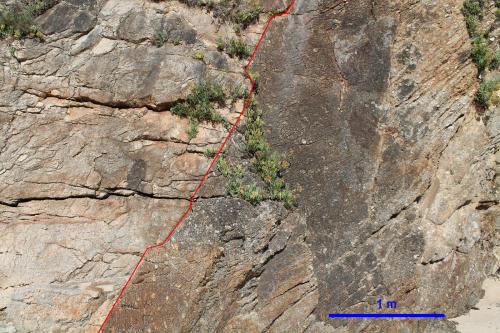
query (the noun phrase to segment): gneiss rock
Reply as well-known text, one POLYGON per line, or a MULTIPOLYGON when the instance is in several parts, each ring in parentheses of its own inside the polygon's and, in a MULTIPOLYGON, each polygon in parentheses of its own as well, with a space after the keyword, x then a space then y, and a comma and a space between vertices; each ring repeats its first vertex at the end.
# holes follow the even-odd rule
MULTIPOLYGON (((310 0, 297 2, 291 14, 272 21, 251 70, 259 76, 257 101, 264 112, 266 136, 273 150, 278 150, 291 167, 281 175, 296 192, 297 206, 289 210, 277 201, 267 200, 255 205, 227 194, 224 178, 216 168, 209 174, 187 218, 165 246, 150 250, 103 329, 107 332, 455 332, 449 320, 354 320, 328 319, 330 312, 376 312, 378 299, 397 301, 397 312, 443 312, 449 319, 466 312, 482 297, 481 283, 499 269, 498 200, 499 126, 498 108, 478 113, 473 100, 477 85, 477 72, 469 57, 469 41, 459 0, 443 3, 414 3, 406 0, 381 3, 365 0, 348 2, 310 0)), ((168 110, 184 101, 200 80, 216 80, 228 89, 248 83, 243 74, 244 62, 217 50, 216 39, 236 37, 233 23, 222 20, 220 9, 188 1, 111 0, 89 1, 63 0, 36 19, 46 39, 0 40, 0 208, 0 332, 96 332, 146 246, 162 241, 189 205, 188 198, 211 161, 210 156, 227 134, 227 125, 202 121, 194 138, 188 137, 189 119, 175 116, 168 110)), ((245 118, 228 143, 224 156, 252 171, 253 165, 245 146, 245 118)), ((241 38, 250 46, 256 42, 268 14, 262 13, 258 22, 241 31, 241 38)), ((241 99, 218 107, 218 111, 233 124, 244 103, 241 99)), ((286 5, 283 1, 263 1, 260 8, 271 12, 286 5)), ((250 16, 248 1, 240 1, 231 9, 250 16)), ((244 179, 259 179, 252 173, 244 179)))

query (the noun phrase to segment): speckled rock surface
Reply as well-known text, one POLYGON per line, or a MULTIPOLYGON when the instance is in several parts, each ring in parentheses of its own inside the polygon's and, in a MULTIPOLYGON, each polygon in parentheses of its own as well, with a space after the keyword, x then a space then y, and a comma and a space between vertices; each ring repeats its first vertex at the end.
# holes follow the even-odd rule
MULTIPOLYGON (((399 312, 444 312, 451 318, 467 312, 482 296, 481 284, 488 275, 498 274, 500 252, 498 190, 500 121, 498 107, 480 113, 472 101, 477 88, 476 69, 469 57, 470 46, 459 0, 448 2, 298 0, 290 15, 274 20, 251 69, 260 75, 257 99, 264 112, 268 140, 291 164, 283 176, 296 191, 297 206, 287 211, 281 203, 267 200, 257 205, 227 195, 219 171, 210 173, 188 217, 166 245, 150 251, 103 329, 109 332, 455 332, 454 323, 445 320, 351 321, 327 319, 328 312, 376 312, 376 299, 397 300, 399 312)), ((199 80, 217 80, 229 87, 246 82, 242 70, 245 62, 217 50, 216 38, 236 36, 234 26, 202 8, 174 1, 63 0, 36 19, 47 40, 0 40, 0 332, 96 332, 145 247, 163 239, 188 206, 188 198, 211 161, 203 152, 219 144, 228 133, 221 124, 201 123, 195 139, 187 137, 188 120, 174 115, 168 109, 185 98, 199 80), (158 30, 168 32, 167 41, 160 48, 153 43, 158 30)), ((241 126, 229 142, 229 156, 248 162, 241 126)), ((262 13, 259 21, 240 32, 247 44, 254 45, 268 15, 262 13)), ((240 100, 219 111, 233 121, 244 103, 240 100)), ((259 1, 265 12, 285 6, 285 1, 259 1)))

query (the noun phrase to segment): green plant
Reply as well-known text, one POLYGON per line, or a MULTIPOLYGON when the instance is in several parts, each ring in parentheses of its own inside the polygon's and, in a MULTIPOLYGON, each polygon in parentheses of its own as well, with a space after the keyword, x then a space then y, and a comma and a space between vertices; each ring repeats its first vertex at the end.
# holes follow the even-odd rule
POLYGON ((160 31, 158 31, 154 34, 153 39, 153 44, 158 47, 160 47, 164 45, 167 41, 168 39, 168 35, 166 32, 160 31))
MULTIPOLYGON (((216 146, 212 146, 207 148, 206 148, 203 153, 205 157, 210 158, 214 158, 218 151, 218 147, 216 146)), ((219 156, 219 160, 224 157, 227 153, 227 150, 226 145, 222 150, 219 156)))
POLYGON ((226 43, 226 51, 229 56, 233 57, 237 57, 241 59, 245 58, 251 55, 249 49, 244 41, 240 39, 232 38, 226 43))
POLYGON ((497 50, 491 61, 490 65, 490 69, 495 70, 493 69, 498 69, 500 66, 500 50, 497 50))
POLYGON ((193 53, 192 57, 197 60, 204 61, 204 53, 202 51, 198 50, 197 50, 193 53))
POLYGON ((252 7, 254 8, 250 8, 239 11, 236 15, 236 23, 238 23, 243 29, 247 28, 250 24, 255 23, 258 19, 261 12, 261 8, 259 7, 252 7))
POLYGON ((234 102, 239 99, 242 99, 246 100, 247 99, 249 95, 249 91, 244 86, 240 85, 237 85, 233 87, 231 93, 231 98, 233 102, 234 102))
POLYGON ((215 156, 217 152, 217 148, 215 147, 209 147, 204 150, 203 155, 207 158, 211 158, 215 157, 215 156))
POLYGON ((492 59, 492 55, 490 50, 488 48, 486 39, 482 37, 478 37, 473 40, 472 45, 471 56, 473 60, 476 64, 479 73, 482 73, 489 65, 492 59))
POLYGON ((254 205, 260 203, 264 198, 264 191, 254 183, 248 185, 246 185, 242 187, 240 193, 242 198, 254 205))
POLYGON ((272 16, 280 13, 283 12, 283 9, 277 8, 275 9, 274 9, 268 12, 269 15, 272 16))
POLYGON ((223 39, 219 37, 216 40, 216 46, 219 51, 223 51, 225 49, 226 45, 226 41, 223 39))
POLYGON ((253 70, 248 70, 248 72, 252 80, 257 85, 260 78, 260 74, 257 72, 251 71, 253 70))
POLYGON ((179 36, 174 36, 169 39, 170 41, 171 39, 172 44, 176 45, 180 45, 182 42, 182 38, 179 36))
POLYGON ((264 136, 264 124, 262 111, 258 108, 254 99, 251 99, 247 108, 247 125, 245 131, 245 137, 246 149, 253 157, 253 164, 261 178, 267 186, 271 199, 282 201, 288 208, 292 205, 294 200, 292 192, 286 185, 281 176, 281 171, 288 167, 288 163, 284 161, 278 154, 272 151, 264 136))
POLYGON ((15 53, 17 50, 15 47, 11 46, 10 45, 9 50, 10 55, 14 57, 15 55, 15 53))
POLYGON ((242 180, 243 176, 243 171, 241 167, 237 165, 233 165, 229 167, 229 172, 227 176, 228 180, 226 184, 226 191, 232 196, 241 196, 243 188, 243 184, 242 180))
POLYGON ((294 198, 293 193, 286 185, 281 175, 281 171, 289 167, 288 163, 281 158, 279 154, 272 152, 270 147, 264 137, 262 111, 258 108, 254 99, 250 99, 247 109, 247 124, 245 130, 245 142, 247 151, 252 157, 252 163, 265 185, 265 189, 260 187, 255 183, 245 185, 243 182, 243 171, 240 166, 230 164, 221 156, 217 162, 219 172, 227 178, 226 185, 226 190, 228 194, 240 197, 254 204, 256 204, 267 198, 280 201, 289 209, 294 203, 294 198))
POLYGON ((153 36, 152 41, 153 45, 157 46, 158 47, 162 47, 165 43, 169 42, 175 45, 180 45, 182 42, 182 38, 179 36, 170 34, 164 31, 159 30, 158 29, 153 36))
POLYGON ((25 37, 36 38, 42 41, 44 37, 35 22, 35 18, 40 15, 56 3, 54 0, 37 0, 28 2, 18 1, 7 7, 0 4, 0 38, 11 36, 17 39, 25 37))
POLYGON ((216 111, 214 106, 215 104, 224 105, 226 98, 223 87, 217 82, 202 81, 196 85, 191 93, 187 97, 185 102, 174 105, 170 110, 174 114, 181 117, 188 117, 190 120, 190 124, 188 132, 190 139, 196 136, 197 132, 195 129, 200 121, 209 121, 215 123, 222 123, 226 125, 228 123, 226 119, 216 111))
POLYGON ((220 51, 225 51, 231 57, 237 57, 241 59, 246 58, 251 55, 250 51, 247 45, 242 39, 232 38, 225 40, 218 38, 216 41, 217 49, 220 51))
POLYGON ((500 87, 500 78, 496 78, 494 79, 482 81, 476 95, 476 100, 479 105, 485 108, 487 108, 491 106, 491 99, 493 92, 497 91, 500 87))
POLYGON ((198 123, 199 123, 197 119, 190 117, 189 120, 189 126, 187 131, 188 137, 190 140, 194 138, 195 138, 198 133, 198 123))
POLYGON ((466 26, 470 36, 472 37, 476 37, 478 34, 478 30, 477 26, 478 26, 476 17, 471 15, 466 15, 465 18, 466 26))
POLYGON ((229 175, 229 165, 227 161, 223 158, 222 157, 218 159, 217 162, 218 169, 221 174, 226 177, 229 175))
POLYGON ((464 15, 466 15, 481 16, 484 8, 484 0, 465 0, 463 4, 463 11, 464 15))
POLYGON ((221 156, 217 161, 218 170, 223 176, 227 178, 227 181, 225 186, 227 193, 233 196, 242 196, 242 192, 244 187, 243 184, 242 179, 244 175, 242 168, 238 165, 233 165, 228 162, 225 158, 221 156))

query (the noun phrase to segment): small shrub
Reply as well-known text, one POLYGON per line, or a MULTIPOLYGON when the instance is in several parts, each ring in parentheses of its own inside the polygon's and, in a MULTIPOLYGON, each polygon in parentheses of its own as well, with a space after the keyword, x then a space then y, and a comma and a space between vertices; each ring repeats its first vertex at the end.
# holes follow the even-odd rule
POLYGON ((215 110, 214 105, 216 103, 220 105, 223 105, 226 99, 224 91, 220 83, 203 81, 199 83, 187 97, 186 102, 176 104, 169 110, 174 114, 181 117, 188 117, 190 120, 190 125, 188 131, 188 135, 190 139, 195 137, 197 133, 197 126, 200 121, 209 121, 215 123, 222 123, 226 125, 229 122, 215 110), (196 131, 194 130, 196 126, 196 131))
POLYGON ((223 158, 219 158, 217 161, 217 163, 218 169, 221 174, 226 177, 229 175, 229 165, 227 161, 223 158))
POLYGON ((479 73, 482 73, 489 65, 492 59, 491 51, 488 48, 486 39, 482 37, 478 37, 473 40, 472 45, 471 56, 477 66, 479 73))
MULTIPOLYGON (((218 147, 216 146, 212 146, 207 148, 206 148, 203 153, 206 158, 211 158, 215 157, 218 151, 218 147)), ((219 155, 219 160, 223 158, 227 153, 227 149, 228 148, 224 147, 219 155)))
POLYGON ((257 170, 265 182, 270 185, 276 185, 272 183, 279 177, 279 175, 281 168, 281 158, 275 153, 264 152, 260 152, 261 154, 255 160, 254 164, 257 170))
POLYGON ((190 140, 196 137, 198 133, 198 120, 194 118, 190 117, 189 120, 189 126, 187 131, 188 137, 190 140))
POLYGON ((176 45, 180 45, 182 42, 182 38, 179 36, 174 36, 169 39, 172 43, 172 44, 176 45))
POLYGON ((500 78, 496 78, 491 80, 486 80, 482 82, 481 83, 479 88, 476 94, 476 100, 478 104, 482 107, 487 108, 491 106, 491 99, 493 92, 497 91, 500 87, 500 78))
POLYGON ((264 136, 264 122, 262 118, 262 111, 256 105, 253 99, 249 103, 247 110, 247 125, 245 131, 245 137, 246 149, 253 157, 253 164, 261 178, 267 186, 271 199, 283 202, 287 207, 291 207, 294 200, 292 192, 286 185, 281 176, 281 171, 289 166, 287 162, 283 160, 278 154, 272 151, 264 136))
POLYGON ((237 57, 241 59, 249 57, 251 54, 249 49, 245 42, 241 39, 233 38, 226 40, 219 38, 216 41, 217 49, 220 51, 225 51, 231 57, 237 57))
POLYGON ((247 99, 249 95, 249 91, 244 86, 240 85, 237 85, 233 87, 231 93, 231 98, 233 102, 234 102, 239 99, 242 99, 246 100, 247 99))
POLYGON ((160 47, 164 45, 167 41, 168 39, 168 35, 166 32, 160 31, 158 31, 154 34, 153 39, 153 44, 158 47, 160 47))
POLYGON ((258 19, 261 12, 261 8, 259 7, 253 7, 255 8, 251 8, 239 11, 236 15, 236 23, 238 23, 239 24, 241 28, 245 29, 246 28, 251 24, 255 23, 258 19))
POLYGON ((500 50, 497 50, 494 55, 490 64, 490 69, 494 70, 499 68, 500 66, 500 50))
POLYGON ((223 39, 219 37, 216 40, 216 46, 219 51, 223 51, 225 49, 226 45, 226 41, 223 39))
POLYGON ((227 178, 227 181, 225 186, 228 194, 232 196, 237 196, 242 197, 243 186, 242 179, 244 175, 242 168, 238 165, 230 165, 224 157, 220 157, 217 161, 218 170, 223 176, 227 178))
POLYGON ((255 154, 258 152, 262 153, 266 153, 270 150, 268 145, 265 139, 264 134, 263 128, 264 122, 262 118, 262 112, 249 103, 249 105, 247 108, 247 116, 248 122, 245 131, 245 142, 247 151, 251 154, 255 154))
POLYGON ((252 184, 244 186, 241 190, 241 197, 247 201, 254 205, 260 203, 264 198, 264 191, 254 183, 252 183, 252 184))
POLYGON ((39 30, 35 22, 35 18, 40 15, 56 3, 54 0, 34 0, 36 1, 24 2, 19 1, 8 7, 0 5, 0 38, 4 38, 8 36, 11 36, 17 39, 25 37, 36 38, 43 40, 43 35, 39 30))
POLYGON ((479 16, 481 16, 484 8, 484 0, 465 0, 463 6, 463 11, 464 15, 479 16))
POLYGON ((230 166, 229 171, 228 177, 228 181, 226 184, 226 191, 232 196, 242 196, 243 187, 242 177, 243 179, 243 171, 240 166, 236 165, 237 166, 230 166))
POLYGON ((172 107, 170 110, 172 113, 180 117, 187 117, 189 113, 189 106, 185 103, 179 103, 172 107))
POLYGON ((204 61, 204 53, 202 51, 198 50, 193 53, 192 57, 197 60, 204 61))
POLYGON ((286 208, 291 208, 295 203, 295 199, 293 193, 289 188, 285 186, 285 187, 272 193, 272 199, 277 200, 283 202, 286 208))
POLYGON ((204 150, 203 155, 207 158, 211 158, 215 157, 216 153, 217 153, 217 149, 214 147, 209 147, 204 150))
POLYGON ((476 17, 470 15, 466 15, 465 18, 466 26, 470 36, 472 37, 476 37, 478 34, 477 22, 476 17))
POLYGON ((245 58, 250 56, 251 53, 250 53, 249 49, 244 41, 240 39, 232 38, 226 43, 226 51, 229 56, 233 57, 237 57, 241 59, 245 58))
POLYGON ((257 92, 258 92, 259 87, 260 75, 258 72, 255 72, 251 70, 248 70, 248 72, 254 84, 254 91, 257 92))
POLYGON ((153 45, 158 46, 156 47, 161 47, 167 43, 168 42, 169 42, 175 45, 179 45, 183 42, 181 36, 177 35, 173 35, 163 31, 157 31, 153 36, 152 41, 153 45))

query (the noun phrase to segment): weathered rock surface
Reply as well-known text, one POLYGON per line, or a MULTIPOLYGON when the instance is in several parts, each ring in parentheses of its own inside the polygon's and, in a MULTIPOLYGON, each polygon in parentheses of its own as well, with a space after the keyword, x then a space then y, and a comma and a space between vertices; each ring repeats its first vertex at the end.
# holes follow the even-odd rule
MULTIPOLYGON (((463 314, 482 297, 481 281, 498 271, 500 254, 498 191, 500 116, 497 108, 479 116, 472 100, 477 86, 476 69, 468 57, 470 45, 461 11, 462 2, 360 1, 297 1, 291 15, 274 20, 258 54, 254 70, 260 73, 258 101, 264 110, 270 142, 292 164, 284 177, 299 191, 297 207, 287 211, 279 202, 266 201, 256 206, 225 195, 224 180, 216 171, 210 174, 188 217, 166 245, 150 251, 105 326, 105 332, 454 332, 452 322, 420 320, 382 321, 327 319, 328 312, 376 311, 376 299, 396 300, 400 312, 445 312, 449 318, 463 314)), ((198 80, 215 78, 230 87, 243 82, 242 62, 216 50, 216 37, 235 36, 232 26, 218 22, 206 10, 172 1, 64 0, 36 20, 47 37, 44 43, 33 40, 15 41, 12 55, 6 42, 0 42, 0 280, 0 332, 96 332, 145 247, 163 239, 188 206, 188 199, 210 162, 203 150, 221 143, 228 131, 222 126, 203 122, 195 139, 187 137, 188 120, 172 115, 167 109, 184 99, 198 80), (155 32, 167 30, 169 39, 163 47, 153 45, 155 32), (203 52, 203 60, 192 56, 195 51, 203 52)), ((228 153, 235 158, 246 159, 241 132, 233 135, 228 153)), ((255 43, 265 17, 242 33, 249 43, 255 43)), ((265 11, 284 6, 283 1, 261 1, 265 11)), ((231 119, 242 107, 240 102, 222 111, 231 119)))
MULTIPOLYGON (((314 313, 321 315, 333 311, 371 311, 377 298, 396 299, 402 312, 443 312, 452 317, 465 311, 481 297, 481 281, 499 267, 493 256, 495 221, 498 217, 498 163, 492 155, 497 151, 498 133, 493 132, 491 120, 479 119, 472 101, 476 85, 474 64, 468 58, 469 40, 461 15, 461 0, 446 3, 394 1, 389 4, 362 0, 350 5, 339 1, 308 1, 297 6, 297 15, 274 27, 269 37, 274 44, 260 53, 259 69, 267 74, 259 87, 268 93, 259 96, 272 125, 268 127, 271 142, 288 156, 291 166, 287 179, 303 189, 298 210, 305 215, 310 236, 306 239, 314 254, 314 269, 319 285, 319 301, 314 313)), ((437 329, 432 321, 373 322, 328 320, 333 327, 345 324, 353 331, 445 331, 444 327, 437 329)))

